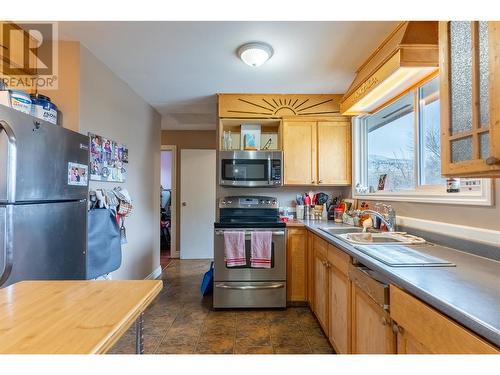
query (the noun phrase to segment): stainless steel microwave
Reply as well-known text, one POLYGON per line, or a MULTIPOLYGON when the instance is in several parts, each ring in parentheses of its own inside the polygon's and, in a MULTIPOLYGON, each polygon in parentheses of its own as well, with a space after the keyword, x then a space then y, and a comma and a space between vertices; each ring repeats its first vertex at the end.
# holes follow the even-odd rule
POLYGON ((283 159, 283 155, 282 151, 221 151, 219 154, 219 177, 220 185, 224 186, 243 187, 276 187, 282 185, 283 159))

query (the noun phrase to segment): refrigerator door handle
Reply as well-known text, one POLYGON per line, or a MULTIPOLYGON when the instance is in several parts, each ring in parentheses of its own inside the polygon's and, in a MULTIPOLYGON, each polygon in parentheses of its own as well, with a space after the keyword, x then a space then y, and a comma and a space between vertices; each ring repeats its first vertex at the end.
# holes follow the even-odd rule
POLYGON ((2 208, 4 212, 2 216, 0 216, 0 230, 3 230, 3 236, 1 244, 0 242, 1 250, 3 253, 3 266, 0 270, 0 287, 4 284, 10 275, 12 269, 13 261, 13 227, 14 229, 13 223, 14 219, 13 216, 14 212, 14 208, 12 205, 8 205, 2 208))
POLYGON ((15 203, 16 181, 17 159, 17 149, 16 138, 12 128, 6 121, 0 119, 0 132, 3 128, 7 136, 8 145, 7 150, 7 169, 5 185, 7 202, 11 203, 15 203))

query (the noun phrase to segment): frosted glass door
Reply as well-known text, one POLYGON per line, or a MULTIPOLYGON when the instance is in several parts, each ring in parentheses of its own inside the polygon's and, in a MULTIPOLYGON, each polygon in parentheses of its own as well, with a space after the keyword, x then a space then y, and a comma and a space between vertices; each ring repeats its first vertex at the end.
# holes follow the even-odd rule
POLYGON ((440 45, 442 54, 440 59, 441 85, 442 107, 442 134, 443 138, 442 147, 442 175, 456 176, 463 175, 475 175, 485 172, 500 170, 500 158, 496 159, 492 143, 492 135, 494 131, 491 118, 491 107, 492 85, 491 62, 495 52, 496 44, 491 41, 496 32, 490 32, 490 28, 499 26, 495 22, 477 21, 451 21, 440 23, 440 45))

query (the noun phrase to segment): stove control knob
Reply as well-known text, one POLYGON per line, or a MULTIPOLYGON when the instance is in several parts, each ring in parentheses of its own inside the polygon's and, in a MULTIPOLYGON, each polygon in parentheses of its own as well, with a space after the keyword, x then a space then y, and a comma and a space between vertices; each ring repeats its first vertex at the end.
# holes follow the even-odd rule
POLYGON ((273 200, 272 203, 274 206, 276 204, 276 200, 273 200))
POLYGON ((230 200, 227 201, 228 204, 232 204, 232 201, 230 200))
POLYGON ((269 200, 266 201, 267 204, 271 204, 271 201, 269 200))
POLYGON ((260 200, 259 204, 260 202, 260 204, 264 204, 264 200, 260 200))
POLYGON ((227 201, 223 200, 221 202, 222 205, 226 204, 226 202, 227 201))

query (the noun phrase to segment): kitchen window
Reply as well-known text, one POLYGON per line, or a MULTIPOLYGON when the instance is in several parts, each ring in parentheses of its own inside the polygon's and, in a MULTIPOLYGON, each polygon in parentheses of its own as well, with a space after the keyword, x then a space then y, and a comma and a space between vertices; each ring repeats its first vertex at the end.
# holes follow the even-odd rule
POLYGON ((489 179, 460 179, 460 192, 448 193, 446 187, 446 179, 441 176, 440 123, 439 77, 435 77, 403 95, 371 115, 359 116, 353 119, 353 164, 354 173, 353 196, 362 199, 374 199, 484 205, 491 205, 491 183, 489 179))

